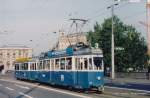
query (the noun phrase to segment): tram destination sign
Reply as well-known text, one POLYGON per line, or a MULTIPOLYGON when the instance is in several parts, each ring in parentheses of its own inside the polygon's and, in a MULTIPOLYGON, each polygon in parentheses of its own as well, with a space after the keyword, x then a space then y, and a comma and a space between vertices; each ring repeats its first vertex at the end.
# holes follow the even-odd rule
POLYGON ((49 51, 47 52, 47 56, 51 58, 54 57, 66 56, 70 56, 73 55, 73 49, 71 48, 67 48, 66 50, 54 51, 49 51))

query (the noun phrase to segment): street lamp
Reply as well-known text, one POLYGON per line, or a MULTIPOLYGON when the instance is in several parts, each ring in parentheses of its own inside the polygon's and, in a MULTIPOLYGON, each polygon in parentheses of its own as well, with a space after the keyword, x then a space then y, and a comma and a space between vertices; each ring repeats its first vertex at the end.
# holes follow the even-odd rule
POLYGON ((115 72, 114 59, 114 7, 118 5, 118 3, 115 3, 113 4, 108 7, 107 8, 107 9, 111 9, 112 17, 112 27, 111 40, 111 78, 114 79, 115 77, 115 72))

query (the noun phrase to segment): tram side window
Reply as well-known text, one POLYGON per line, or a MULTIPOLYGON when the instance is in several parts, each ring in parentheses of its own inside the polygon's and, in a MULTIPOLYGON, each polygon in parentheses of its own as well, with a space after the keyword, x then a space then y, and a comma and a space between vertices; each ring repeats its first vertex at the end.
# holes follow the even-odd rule
POLYGON ((23 70, 28 70, 28 63, 24 63, 23 67, 24 65, 23 70))
POLYGON ((43 68, 41 69, 45 70, 46 68, 46 60, 44 60, 43 63, 43 68))
POLYGON ((37 63, 34 63, 34 70, 36 70, 36 67, 37 63))
POLYGON ((80 62, 79 66, 79 70, 83 70, 84 68, 84 59, 82 58, 80 58, 80 60, 79 64, 80 62))
POLYGON ((51 60, 51 69, 54 70, 54 60, 51 60))
POLYGON ((77 58, 77 64, 76 62, 77 66, 77 69, 80 70, 87 70, 88 68, 88 59, 86 58, 77 58))
POLYGON ((34 63, 30 63, 30 70, 34 70, 34 63))
POLYGON ((15 70, 19 70, 19 64, 15 64, 15 70))
POLYGON ((40 61, 39 66, 39 70, 42 70, 43 63, 41 62, 43 61, 40 61))
POLYGON ((80 58, 76 58, 75 60, 76 70, 81 70, 82 68, 81 67, 80 58))
POLYGON ((78 67, 77 58, 75 58, 75 68, 77 71, 78 67))
POLYGON ((59 59, 55 59, 55 69, 59 69, 59 65, 60 61, 59 59))
POLYGON ((30 70, 36 70, 36 63, 30 63, 30 70))
POLYGON ((90 70, 94 69, 92 67, 92 58, 89 58, 89 70, 90 70))
POLYGON ((37 68, 35 69, 39 70, 39 64, 40 66, 39 62, 35 63, 37 64, 37 68))
POLYGON ((15 64, 15 70, 18 70, 16 69, 17 65, 18 64, 15 64))
POLYGON ((23 70, 24 64, 22 63, 18 66, 20 66, 19 70, 23 70))
POLYGON ((66 61, 66 68, 67 70, 71 70, 72 68, 72 58, 67 58, 66 61))
POLYGON ((99 70, 102 69, 102 58, 98 57, 93 57, 94 67, 95 70, 99 70))
POLYGON ((60 69, 64 70, 65 68, 65 58, 61 58, 60 63, 60 69))
POLYGON ((21 70, 22 70, 26 69, 24 68, 24 64, 21 65, 21 70))
POLYGON ((84 58, 84 69, 88 69, 88 62, 87 58, 84 58))
POLYGON ((50 60, 46 60, 46 64, 45 69, 48 70, 50 69, 50 60))

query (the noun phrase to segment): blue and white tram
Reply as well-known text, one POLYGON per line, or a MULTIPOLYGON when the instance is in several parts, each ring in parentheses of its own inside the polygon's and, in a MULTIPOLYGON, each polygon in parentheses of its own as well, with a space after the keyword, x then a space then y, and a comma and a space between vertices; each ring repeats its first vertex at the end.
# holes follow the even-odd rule
POLYGON ((58 51, 56 56, 56 53, 51 52, 51 54, 55 54, 55 55, 52 56, 52 55, 47 58, 40 59, 37 61, 32 61, 21 63, 16 63, 15 66, 15 77, 18 79, 24 79, 41 82, 56 85, 68 86, 70 87, 82 89, 87 89, 96 88, 101 91, 105 90, 104 89, 104 78, 103 80, 104 74, 103 57, 102 53, 87 53, 85 54, 79 53, 75 55, 68 55, 64 54, 58 55, 58 51))

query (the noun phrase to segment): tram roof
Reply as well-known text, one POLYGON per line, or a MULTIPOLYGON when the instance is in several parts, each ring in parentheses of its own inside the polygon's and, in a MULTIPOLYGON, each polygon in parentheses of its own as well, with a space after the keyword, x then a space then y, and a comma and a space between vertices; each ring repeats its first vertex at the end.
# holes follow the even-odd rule
POLYGON ((53 58, 62 57, 66 57, 67 55, 67 57, 71 56, 86 55, 102 55, 102 51, 99 49, 90 49, 88 48, 80 50, 76 50, 76 51, 71 48, 67 48, 66 50, 56 51, 50 51, 46 52, 44 56, 42 57, 40 57, 40 59, 47 58, 53 58))

